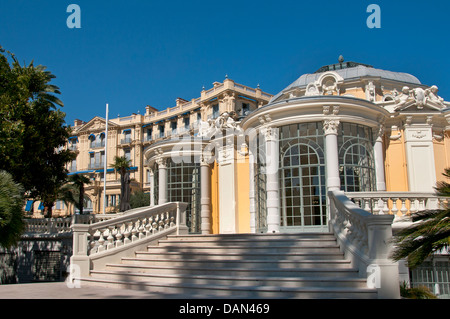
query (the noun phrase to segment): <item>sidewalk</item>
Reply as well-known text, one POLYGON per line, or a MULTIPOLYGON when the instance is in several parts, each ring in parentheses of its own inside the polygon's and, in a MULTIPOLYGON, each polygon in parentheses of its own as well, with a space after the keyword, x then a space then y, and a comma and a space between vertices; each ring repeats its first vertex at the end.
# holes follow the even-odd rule
POLYGON ((167 299, 171 298, 184 299, 188 296, 182 295, 169 295, 165 293, 158 293, 140 290, 120 289, 86 285, 86 283, 79 288, 69 288, 65 282, 51 282, 49 283, 34 283, 22 284, 0 285, 0 299, 160 299, 162 298, 167 299))

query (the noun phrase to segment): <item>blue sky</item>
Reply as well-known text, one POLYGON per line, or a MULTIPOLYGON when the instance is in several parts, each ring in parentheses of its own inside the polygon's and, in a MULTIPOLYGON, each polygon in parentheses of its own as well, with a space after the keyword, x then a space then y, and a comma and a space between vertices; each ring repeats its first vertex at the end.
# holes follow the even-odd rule
POLYGON ((450 1, 383 0, 333 1, 234 1, 155 1, 133 0, 122 1, 52 0, 1 0, 0 5, 0 45, 12 52, 24 63, 34 62, 44 65, 58 77, 52 82, 60 88, 68 125, 77 118, 87 121, 96 115, 105 117, 105 103, 110 104, 110 117, 123 116, 138 112, 144 113, 146 104, 161 109, 174 106, 177 96, 188 100, 198 97, 203 86, 209 89, 214 81, 224 81, 225 75, 239 83, 254 87, 259 84, 263 91, 276 94, 304 73, 312 73, 322 66, 336 62, 341 53, 346 60, 370 64, 377 68, 414 74, 425 85, 438 85, 440 96, 450 101, 449 21, 450 1), (379 4, 381 11, 381 29, 371 29, 366 26, 367 6, 372 3, 379 4), (81 29, 69 29, 65 23, 68 17, 67 8, 72 3, 81 6, 81 29))

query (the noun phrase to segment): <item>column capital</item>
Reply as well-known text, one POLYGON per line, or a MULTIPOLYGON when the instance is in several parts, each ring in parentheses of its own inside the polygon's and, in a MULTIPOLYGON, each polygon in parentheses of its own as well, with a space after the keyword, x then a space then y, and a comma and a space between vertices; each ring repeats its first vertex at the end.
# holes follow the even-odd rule
POLYGON ((384 140, 382 139, 385 132, 385 125, 382 121, 382 123, 379 123, 378 127, 375 130, 374 134, 374 138, 375 142, 381 142, 384 140))
POLYGON ((200 165, 203 166, 209 166, 213 157, 211 153, 203 151, 199 159, 200 159, 200 165))
POLYGON ((279 135, 279 129, 276 127, 268 126, 261 128, 261 133, 262 133, 266 141, 278 141, 279 135))
POLYGON ((338 128, 340 123, 339 119, 331 118, 325 118, 323 122, 324 136, 332 134, 334 135, 338 135, 338 128))
POLYGON ((163 168, 163 169, 167 168, 167 158, 161 157, 163 156, 158 156, 155 160, 155 161, 157 164, 159 168, 163 168))

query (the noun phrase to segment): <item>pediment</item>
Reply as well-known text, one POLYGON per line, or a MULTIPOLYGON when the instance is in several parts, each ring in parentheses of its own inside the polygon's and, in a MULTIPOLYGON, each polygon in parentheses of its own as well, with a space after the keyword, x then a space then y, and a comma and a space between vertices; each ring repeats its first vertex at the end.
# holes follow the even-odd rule
MULTIPOLYGON (((96 132, 105 131, 106 125, 106 120, 103 118, 96 116, 88 122, 78 129, 77 133, 81 133, 96 132)), ((118 127, 118 125, 110 121, 108 123, 108 128, 118 127)))
POLYGON ((405 110, 418 112, 421 111, 442 111, 446 106, 446 105, 443 99, 437 95, 437 86, 433 86, 425 89, 421 88, 415 88, 410 90, 407 86, 403 87, 401 94, 397 95, 394 99, 396 103, 394 111, 405 111, 405 110))

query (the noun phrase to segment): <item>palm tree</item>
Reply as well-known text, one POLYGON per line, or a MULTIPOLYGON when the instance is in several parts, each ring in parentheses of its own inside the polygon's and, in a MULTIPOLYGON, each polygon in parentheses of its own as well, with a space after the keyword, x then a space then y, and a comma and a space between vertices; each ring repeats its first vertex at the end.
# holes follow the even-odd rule
POLYGON ((122 212, 130 209, 130 188, 129 184, 130 180, 128 171, 131 166, 130 165, 131 161, 124 157, 120 157, 116 156, 114 159, 114 164, 111 166, 121 175, 121 189, 120 208, 120 212, 122 212))
MULTIPOLYGON (((448 199, 443 209, 421 211, 412 216, 413 225, 401 231, 393 237, 393 241, 396 245, 391 257, 394 261, 398 261, 406 257, 409 268, 413 268, 421 264, 425 259, 433 254, 449 247, 450 241, 450 204, 448 199)), ((444 181, 437 182, 436 192, 437 196, 450 197, 450 184, 444 181)), ((446 168, 443 174, 445 177, 450 178, 450 168, 446 168)))
POLYGON ((85 195, 85 185, 91 184, 91 180, 87 176, 80 174, 69 175, 68 181, 69 183, 65 185, 61 188, 60 195, 60 199, 64 201, 66 204, 71 203, 75 205, 75 207, 79 209, 79 213, 83 214, 84 201, 85 195))

